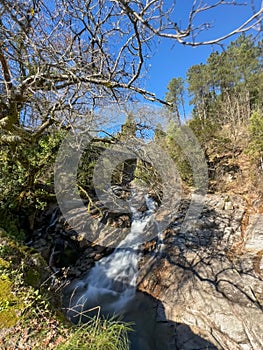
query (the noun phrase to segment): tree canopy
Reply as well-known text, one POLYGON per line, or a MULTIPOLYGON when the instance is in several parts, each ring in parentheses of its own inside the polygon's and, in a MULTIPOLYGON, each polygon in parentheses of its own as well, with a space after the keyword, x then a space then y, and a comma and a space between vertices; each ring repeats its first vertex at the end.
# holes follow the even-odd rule
MULTIPOLYGON (((201 1, 194 1, 188 7, 188 22, 183 25, 178 24, 181 15, 176 12, 176 2, 165 3, 159 0, 148 1, 102 0, 56 0, 52 2, 37 0, 24 1, 0 0, 0 78, 1 136, 10 141, 20 138, 31 140, 39 135, 52 124, 63 125, 75 125, 81 118, 87 126, 95 119, 92 113, 94 108, 111 101, 125 100, 130 93, 138 93, 150 100, 158 100, 154 93, 144 90, 138 80, 143 77, 153 41, 159 38, 166 38, 187 45, 196 45, 220 42, 224 38, 215 38, 210 42, 198 41, 198 33, 210 27, 206 22, 200 25, 202 14, 220 6, 237 5, 236 1, 212 1, 210 5, 206 5, 201 1), (30 134, 26 128, 30 128, 30 134)), ((225 37, 246 30, 261 22, 263 9, 262 8, 232 33, 227 33, 225 37)))
MULTIPOLYGON (((108 133, 104 115, 100 114, 100 107, 111 104, 133 101, 138 94, 151 101, 158 101, 167 106, 172 117, 178 126, 181 122, 184 115, 184 81, 180 78, 176 78, 170 83, 165 101, 161 101, 154 93, 143 88, 152 46, 162 39, 168 39, 171 44, 176 42, 185 45, 216 44, 231 36, 261 25, 263 11, 262 7, 237 28, 219 38, 207 41, 198 40, 200 33, 211 28, 202 16, 223 6, 236 6, 242 2, 220 0, 210 1, 208 6, 202 0, 189 2, 185 6, 184 21, 180 21, 181 14, 177 12, 177 1, 165 2, 158 0, 111 0, 56 0, 52 2, 41 0, 0 0, 0 158, 3 163, 0 179, 1 196, 0 201, 1 206, 19 208, 26 203, 31 207, 37 205, 41 206, 42 198, 46 196, 46 186, 52 186, 53 165, 60 143, 68 129, 75 130, 81 128, 95 132, 98 145, 92 152, 97 152, 101 147, 101 140, 105 144, 118 141, 108 133)), ((262 94, 262 60, 258 62, 263 43, 258 42, 257 48, 250 37, 243 36, 223 53, 215 52, 209 58, 207 64, 192 66, 188 72, 188 86, 195 112, 199 118, 211 120, 212 111, 218 111, 212 115, 214 121, 220 113, 226 120, 235 105, 240 107, 239 118, 244 118, 258 105, 262 94)), ((133 113, 138 120, 143 115, 142 121, 137 124, 137 132, 143 133, 145 126, 145 111, 143 106, 138 114, 133 105, 133 113)), ((96 157, 92 154, 89 159, 93 162, 96 157)), ((148 134, 154 135, 151 129, 148 134)))

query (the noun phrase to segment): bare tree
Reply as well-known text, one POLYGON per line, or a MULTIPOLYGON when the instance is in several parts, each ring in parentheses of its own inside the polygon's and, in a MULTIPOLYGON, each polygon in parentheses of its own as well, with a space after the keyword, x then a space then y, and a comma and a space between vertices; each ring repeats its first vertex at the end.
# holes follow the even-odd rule
POLYGON ((188 23, 182 28, 176 21, 176 0, 171 6, 160 0, 56 0, 52 3, 44 0, 0 0, 0 106, 1 110, 0 123, 0 133, 5 139, 11 141, 20 137, 30 140, 37 137, 54 122, 66 126, 82 118, 89 125, 95 116, 91 111, 105 101, 118 101, 127 97, 127 93, 139 93, 149 100, 155 101, 159 99, 152 93, 140 87, 140 79, 144 73, 152 41, 156 38, 167 38, 186 45, 195 45, 218 43, 230 36, 245 31, 262 23, 263 6, 235 30, 219 38, 205 42, 197 42, 200 31, 210 28, 208 23, 200 23, 199 15, 212 9, 225 5, 241 5, 237 1, 231 0, 227 1, 223 0, 212 1, 207 5, 201 1, 194 0, 189 10, 188 23))

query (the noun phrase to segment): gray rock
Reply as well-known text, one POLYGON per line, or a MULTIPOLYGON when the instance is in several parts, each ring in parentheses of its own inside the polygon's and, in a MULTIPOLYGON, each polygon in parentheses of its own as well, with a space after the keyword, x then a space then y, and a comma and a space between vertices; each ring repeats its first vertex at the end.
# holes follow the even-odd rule
POLYGON ((245 249, 248 250, 260 251, 263 250, 263 214, 254 214, 249 217, 249 224, 246 231, 246 236, 245 249))
POLYGON ((224 206, 224 210, 233 210, 234 208, 233 204, 229 201, 225 202, 224 206))
MULTIPOLYGON (((240 196, 209 194, 206 198, 202 214, 185 223, 185 218, 190 202, 189 198, 183 199, 176 213, 170 213, 169 208, 165 208, 156 218, 157 222, 167 221, 170 225, 162 236, 162 249, 159 256, 153 255, 158 253, 157 241, 153 236, 154 224, 150 229, 149 239, 141 249, 145 253, 140 262, 140 274, 138 278, 138 289, 159 302, 154 312, 149 305, 149 313, 156 319, 151 321, 151 328, 147 337, 151 339, 153 333, 164 334, 157 343, 155 350, 185 350, 202 349, 258 350, 262 348, 263 340, 263 251, 263 214, 251 215, 246 232, 240 227, 246 208, 245 200, 240 196), (240 244, 244 250, 235 250, 240 244)), ((82 219, 83 211, 76 208, 71 211, 75 224, 85 228, 81 232, 86 232, 86 235, 77 237, 76 241, 92 241, 94 236, 101 246, 89 244, 74 266, 69 269, 69 275, 81 279, 96 260, 111 253, 112 249, 105 250, 102 246, 114 247, 128 234, 129 227, 115 227, 118 217, 110 227, 94 221, 86 227, 82 219)), ((145 339, 142 334, 140 348, 146 349, 145 339)), ((40 249, 47 240, 40 240, 38 244, 40 249)), ((145 311, 141 305, 138 312, 145 311)), ((129 221, 124 216, 122 221, 129 221)), ((53 237, 51 232, 48 237, 53 237)))
MULTIPOLYGON (((172 349, 200 349, 200 338, 187 337, 188 330, 212 343, 217 349, 246 350, 257 350, 262 348, 263 340, 263 282, 256 272, 254 255, 249 254, 244 251, 242 255, 238 254, 233 250, 236 243, 242 242, 241 220, 245 212, 245 203, 242 197, 228 197, 227 203, 221 195, 208 195, 205 204, 205 215, 201 215, 200 219, 189 223, 187 233, 180 232, 180 222, 169 234, 164 241, 164 254, 147 268, 148 257, 144 256, 144 269, 140 270, 143 275, 138 289, 147 293, 162 302, 166 319, 185 326, 177 327, 175 339, 176 346, 172 349), (224 211, 222 206, 224 200, 224 211)), ((256 252, 263 249, 263 215, 256 215, 250 218, 250 224, 247 231, 247 238, 245 248, 256 252)))

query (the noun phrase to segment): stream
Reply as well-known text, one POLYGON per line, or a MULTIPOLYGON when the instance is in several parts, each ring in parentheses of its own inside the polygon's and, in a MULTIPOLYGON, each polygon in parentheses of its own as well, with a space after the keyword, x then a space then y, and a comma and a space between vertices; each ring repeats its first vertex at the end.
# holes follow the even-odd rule
POLYGON ((157 203, 149 197, 145 195, 145 201, 147 208, 143 213, 137 210, 131 204, 130 208, 132 213, 132 222, 129 234, 126 237, 115 249, 112 254, 97 261, 83 280, 78 280, 72 283, 67 293, 68 317, 74 322, 79 322, 79 313, 82 313, 81 321, 85 322, 85 313, 90 317, 98 313, 98 306, 100 306, 100 314, 106 316, 120 316, 124 321, 128 321, 134 323, 134 332, 130 334, 131 350, 151 350, 166 349, 165 345, 161 343, 165 340, 156 331, 157 323, 156 325, 157 302, 148 296, 136 291, 138 272, 138 264, 140 257, 139 247, 143 240, 143 233, 149 223, 152 219, 157 207, 157 203))

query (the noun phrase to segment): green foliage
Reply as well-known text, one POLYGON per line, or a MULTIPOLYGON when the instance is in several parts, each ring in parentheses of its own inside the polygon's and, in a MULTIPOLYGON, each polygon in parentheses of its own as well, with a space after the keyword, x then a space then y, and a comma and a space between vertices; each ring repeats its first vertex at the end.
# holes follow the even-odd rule
POLYGON ((28 268, 25 275, 25 283, 34 287, 39 287, 39 286, 41 283, 41 274, 38 268, 34 267, 32 268, 28 268))
POLYGON ((52 186, 53 180, 53 166, 55 159, 57 150, 64 135, 64 132, 52 132, 41 137, 33 143, 22 142, 12 145, 1 143, 0 158, 2 166, 0 174, 0 204, 2 208, 15 209, 21 207, 28 208, 33 207, 43 209, 49 197, 49 191, 44 187, 52 186), (41 187, 42 184, 46 186, 41 187))
POLYGON ((137 129, 137 128, 134 116, 131 114, 129 114, 126 119, 124 123, 121 128, 121 131, 117 136, 118 139, 124 141, 128 139, 128 138, 135 137, 137 129))
POLYGON ((16 240, 20 241, 24 241, 26 235, 24 230, 21 226, 21 218, 9 208, 4 207, 4 206, 3 202, 0 207, 0 227, 4 229, 8 234, 11 237, 16 238, 16 240))
POLYGON ((141 185, 146 186, 156 199, 157 200, 161 200, 162 194, 162 187, 163 185, 161 177, 157 170, 150 164, 149 163, 142 160, 138 160, 137 163, 136 169, 134 174, 135 176, 135 181, 139 186, 141 185))
POLYGON ((93 350, 97 349, 106 350, 129 350, 127 334, 131 329, 129 325, 116 320, 99 319, 98 317, 93 318, 86 324, 75 326, 71 325, 65 318, 61 312, 52 305, 52 295, 44 282, 46 282, 41 274, 47 267, 40 255, 15 241, 11 239, 7 233, 0 229, 0 333, 3 329, 6 335, 0 338, 0 349, 16 350, 18 342, 20 347, 35 350, 47 350, 88 349, 93 350))
POLYGON ((0 159, 1 163, 0 178, 0 226, 11 234, 19 239, 24 239, 23 227, 28 226, 25 222, 31 214, 33 214, 38 210, 43 210, 50 201, 54 200, 53 187, 53 166, 55 159, 57 150, 65 133, 64 131, 54 131, 47 134, 43 135, 32 143, 28 143, 25 141, 21 141, 15 144, 11 144, 0 142, 0 159))
POLYGON ((1 244, 0 255, 0 273, 4 271, 4 274, 8 273, 9 276, 13 277, 12 273, 13 273, 12 267, 16 266, 16 274, 17 272, 16 282, 20 283, 19 273, 21 275, 23 280, 23 284, 30 286, 39 287, 43 281, 45 277, 45 270, 48 266, 40 254, 33 250, 13 239, 11 235, 0 229, 0 240, 1 244))
POLYGON ((94 188, 93 181, 93 176, 94 168, 96 164, 96 162, 101 152, 101 148, 90 145, 89 146, 85 151, 83 154, 79 163, 77 178, 78 184, 83 188, 88 191, 92 190, 94 188))
POLYGON ((246 84, 252 82, 253 75, 260 72, 260 62, 259 60, 262 54, 260 47, 260 43, 255 42, 252 35, 247 36, 244 34, 238 37, 235 41, 231 42, 229 46, 227 51, 229 63, 232 69, 231 71, 231 75, 236 75, 236 79, 233 81, 243 82, 246 84))
POLYGON ((192 98, 189 104, 193 104, 196 112, 199 118, 204 119, 208 118, 209 109, 212 99, 212 94, 210 91, 210 79, 208 66, 201 63, 200 65, 195 65, 189 68, 187 72, 188 92, 192 98))
MULTIPOLYGON (((21 307, 21 303, 19 298, 12 293, 12 282, 6 274, 2 273, 0 276, 0 328, 7 328, 15 325, 18 319, 17 312, 21 307)), ((9 267, 6 262, 2 259, 0 263, 1 267, 0 268, 0 272, 4 268, 9 267)))
POLYGON ((221 128, 220 124, 216 123, 213 119, 203 120, 199 118, 196 117, 189 120, 188 125, 190 127, 197 138, 201 145, 205 147, 210 140, 212 140, 221 128))
POLYGON ((232 122, 232 124, 241 123, 248 120, 253 109, 262 108, 262 42, 256 42, 252 36, 241 35, 227 47, 225 51, 221 52, 214 52, 208 57, 207 62, 192 66, 187 73, 188 90, 191 97, 191 102, 194 107, 194 115, 199 118, 207 120, 211 118, 221 124, 232 122))
POLYGON ((167 87, 167 91, 166 95, 165 100, 173 106, 169 107, 168 107, 170 114, 171 112, 178 125, 181 125, 182 119, 180 111, 180 107, 183 111, 183 114, 185 118, 184 101, 184 92, 185 94, 184 87, 184 83, 183 79, 181 77, 177 78, 172 78, 167 87))
MULTIPOLYGON (((29 277, 28 272, 33 273, 35 277, 39 272, 39 263, 43 269, 45 265, 42 260, 36 263, 37 259, 32 256, 30 250, 9 238, 9 236, 0 230, 0 240, 2 249, 0 251, 0 329, 6 329, 6 334, 5 339, 0 340, 0 347, 12 349, 15 349, 15 339, 19 339, 20 343, 28 341, 35 336, 35 339, 43 337, 43 334, 33 334, 28 337, 25 330, 30 328, 34 324, 36 317, 38 320, 38 327, 44 330, 48 329, 46 321, 54 317, 51 305, 47 294, 40 291, 28 283, 27 278, 29 277)), ((34 285, 35 280, 31 283, 34 285)), ((58 328, 58 333, 61 331, 58 328)))
POLYGON ((105 319, 93 318, 88 322, 78 326, 74 330, 74 332, 70 338, 64 343, 58 346, 57 350, 123 350, 129 350, 129 344, 127 334, 131 330, 130 326, 119 321, 114 320, 110 319, 109 320, 105 319))
POLYGON ((162 133, 159 129, 158 134, 158 138, 156 138, 156 142, 164 149, 165 149, 175 163, 180 176, 183 181, 190 185, 194 184, 193 183, 193 172, 189 163, 189 160, 183 149, 180 146, 177 141, 177 133, 180 129, 177 124, 174 120, 170 120, 169 124, 167 128, 166 133, 162 133))
MULTIPOLYGON (((251 35, 241 35, 222 52, 215 51, 208 58, 206 62, 190 67, 187 73, 188 90, 193 107, 192 118, 186 123, 192 130, 206 154, 211 166, 209 174, 220 173, 220 157, 232 152, 234 157, 239 154, 242 146, 246 147, 248 133, 251 136, 247 152, 249 156, 262 166, 263 150, 263 124, 262 120, 263 112, 262 100, 263 96, 262 63, 263 65, 262 48, 263 41, 255 41, 251 35)), ((176 125, 169 124, 166 136, 162 134, 160 129, 155 132, 155 140, 165 148, 175 161, 182 179, 189 184, 193 184, 192 170, 187 158, 176 142, 176 125)), ((169 83, 166 96, 169 100, 178 95, 177 87, 180 81, 176 78, 169 83)), ((222 161, 222 168, 225 166, 222 161)), ((222 174, 226 171, 222 169, 222 174)))
POLYGON ((201 103, 202 98, 209 92, 209 75, 207 66, 205 64, 201 63, 202 64, 191 66, 187 72, 188 91, 193 98, 191 101, 192 104, 199 103, 201 103))
POLYGON ((248 149, 248 153, 250 154, 252 158, 257 160, 261 157, 263 156, 263 114, 259 111, 254 111, 251 116, 249 126, 250 137, 250 141, 248 149))

